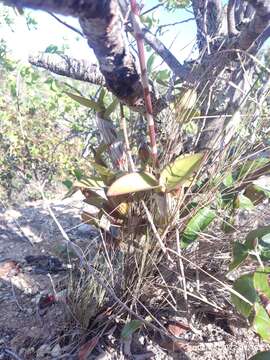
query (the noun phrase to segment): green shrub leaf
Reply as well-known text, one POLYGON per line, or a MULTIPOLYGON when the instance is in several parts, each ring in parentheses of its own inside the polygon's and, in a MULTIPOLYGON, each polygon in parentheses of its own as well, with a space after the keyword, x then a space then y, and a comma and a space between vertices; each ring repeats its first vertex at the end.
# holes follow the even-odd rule
POLYGON ((229 267, 229 271, 232 271, 238 267, 241 263, 245 261, 249 254, 247 247, 243 244, 237 241, 233 243, 233 260, 229 267))
POLYGON ((182 247, 186 247, 190 244, 197 239, 198 235, 207 228, 209 224, 213 221, 216 216, 216 212, 210 208, 209 207, 205 207, 205 208, 200 209, 195 215, 188 223, 185 229, 183 234, 181 243, 182 247))
POLYGON ((255 314, 253 322, 253 327, 256 333, 259 334, 264 341, 270 342, 270 318, 268 314, 262 305, 256 302, 255 305, 255 314))
POLYGON ((81 96, 65 91, 66 96, 67 95, 74 100, 84 106, 88 108, 92 109, 96 111, 102 111, 102 108, 98 103, 91 99, 87 98, 85 98, 81 96))
MULTIPOLYGON (((253 278, 253 274, 245 274, 239 278, 234 282, 233 289, 239 293, 252 303, 254 303, 258 300, 258 296, 254 287, 253 278)), ((231 296, 233 304, 234 304, 236 308, 244 317, 248 318, 252 311, 253 307, 249 304, 234 294, 231 295, 231 296)))
POLYGON ((173 190, 173 189, 187 180, 190 176, 200 165, 203 158, 203 153, 198 153, 196 154, 180 156, 174 162, 166 166, 162 171, 160 175, 160 185, 167 191, 173 190))

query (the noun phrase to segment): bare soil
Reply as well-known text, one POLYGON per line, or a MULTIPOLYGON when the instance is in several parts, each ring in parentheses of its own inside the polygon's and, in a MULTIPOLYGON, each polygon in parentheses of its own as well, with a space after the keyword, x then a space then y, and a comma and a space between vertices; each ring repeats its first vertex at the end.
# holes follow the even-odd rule
MULTIPOLYGON (((72 331, 78 337, 80 330, 71 330, 67 307, 58 301, 41 312, 39 306, 41 296, 49 293, 53 294, 55 289, 63 282, 68 275, 65 271, 50 275, 44 274, 37 274, 31 270, 25 260, 25 256, 34 255, 59 256, 60 249, 63 244, 62 235, 41 201, 27 203, 23 206, 10 209, 0 208, 0 360, 17 359, 75 359, 79 357, 72 355, 72 331), (11 267, 15 266, 13 270, 8 273, 4 271, 6 264, 11 267)), ((270 349, 268 345, 264 343, 236 317, 232 315, 224 319, 220 319, 214 315, 200 310, 196 315, 196 332, 187 332, 185 337, 193 341, 182 346, 172 347, 166 339, 153 339, 142 333, 131 347, 134 351, 131 359, 174 359, 205 360, 241 360, 248 359, 259 351, 270 349), (137 350, 140 343, 142 348, 137 350)), ((57 218, 72 240, 78 244, 89 243, 95 234, 94 229, 87 225, 80 225, 81 200, 76 198, 71 200, 61 200, 52 202, 51 206, 57 218)), ((102 343, 88 359, 125 359, 118 345, 115 349, 103 347, 102 343)), ((270 223, 270 209, 264 206, 256 210, 256 214, 257 222, 264 225, 270 223)), ((256 222, 250 223, 250 217, 246 216, 240 225, 254 227, 256 222)), ((117 331, 111 332, 110 337, 117 337, 117 331)))

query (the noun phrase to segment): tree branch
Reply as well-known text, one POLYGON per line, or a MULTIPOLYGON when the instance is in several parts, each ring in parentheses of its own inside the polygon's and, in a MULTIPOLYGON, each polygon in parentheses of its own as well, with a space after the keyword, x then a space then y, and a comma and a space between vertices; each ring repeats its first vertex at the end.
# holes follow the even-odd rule
POLYGON ((258 37, 270 24, 270 2, 267 0, 248 0, 255 10, 255 14, 250 22, 242 31, 239 37, 237 44, 239 48, 243 50, 247 50, 254 42, 258 37))
POLYGON ((26 7, 67 15, 78 17, 83 33, 87 39, 89 45, 94 51, 100 66, 100 70, 104 77, 108 88, 123 102, 130 106, 135 106, 143 101, 143 91, 139 75, 136 68, 136 64, 134 59, 130 52, 125 32, 124 31, 120 9, 117 0, 86 0, 82 1, 68 0, 38 0, 3 0, 4 4, 19 7, 26 7))
POLYGON ((61 24, 73 31, 79 35, 83 37, 84 37, 84 34, 79 30, 74 27, 63 21, 54 14, 52 12, 48 12, 49 15, 51 16, 61 24))
POLYGON ((31 55, 28 60, 32 65, 43 68, 52 72, 56 74, 68 77, 74 79, 82 81, 88 82, 95 85, 104 86, 105 82, 104 76, 100 72, 97 65, 88 63, 87 61, 74 59, 64 55, 49 54, 45 53, 41 53, 37 55, 31 55))

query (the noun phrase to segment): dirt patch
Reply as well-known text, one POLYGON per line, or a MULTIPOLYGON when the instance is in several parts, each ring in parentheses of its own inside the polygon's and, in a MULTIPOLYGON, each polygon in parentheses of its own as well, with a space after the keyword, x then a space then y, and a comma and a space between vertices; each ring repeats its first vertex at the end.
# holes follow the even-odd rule
MULTIPOLYGON (((72 336, 66 337, 70 330, 67 320, 67 307, 59 302, 54 303, 41 312, 39 306, 42 296, 49 293, 53 294, 55 290, 68 275, 64 272, 38 274, 29 270, 29 265, 26 261, 26 256, 59 256, 64 261, 59 254, 63 241, 61 233, 49 215, 42 202, 33 202, 21 207, 10 209, 0 209, 0 271, 4 263, 11 267, 11 275, 3 276, 0 282, 0 359, 13 359, 7 351, 14 352, 23 359, 73 359, 78 358, 71 354, 72 344, 72 336)), ((203 308, 198 308, 195 318, 196 331, 186 331, 183 337, 191 343, 186 342, 175 347, 167 340, 139 332, 131 345, 133 359, 148 359, 231 360, 246 360, 259 351, 269 349, 268 345, 264 343, 237 318, 233 314, 222 317, 208 313, 203 308)), ((69 200, 51 202, 51 207, 59 221, 72 240, 78 245, 87 244, 98 235, 94 229, 87 225, 81 225, 80 214, 82 206, 80 198, 69 200)), ((119 329, 112 327, 100 342, 88 359, 118 359, 123 358, 122 345, 119 341, 119 329)), ((270 211, 266 206, 256 209, 256 217, 263 226, 270 222, 270 211)), ((243 217, 241 226, 247 226, 249 219, 243 217)), ((77 329, 76 337, 80 333, 77 329)), ((253 223, 252 227, 258 224, 253 223)))

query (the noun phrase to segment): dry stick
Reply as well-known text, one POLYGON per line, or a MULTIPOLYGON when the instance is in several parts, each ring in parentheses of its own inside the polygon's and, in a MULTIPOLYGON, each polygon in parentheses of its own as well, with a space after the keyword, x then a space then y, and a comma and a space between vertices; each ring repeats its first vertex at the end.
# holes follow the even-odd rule
POLYGON ((121 120, 120 125, 123 132, 125 145, 126 149, 129 166, 131 171, 134 172, 136 171, 134 163, 132 157, 132 155, 128 138, 127 128, 125 114, 124 116, 123 106, 124 105, 120 104, 120 114, 121 120))
MULTIPOLYGON (((179 256, 179 266, 181 277, 183 288, 184 298, 187 311, 188 311, 188 305, 187 290, 185 274, 184 269, 183 262, 181 258, 179 256)), ((177 251, 180 256, 181 254, 180 240, 179 233, 179 229, 176 229, 176 239, 177 251)))
POLYGON ((153 115, 152 102, 151 98, 149 80, 148 80, 146 64, 145 57, 144 44, 142 32, 140 25, 139 12, 139 8, 135 0, 130 0, 131 8, 131 18, 138 49, 139 59, 141 71, 141 77, 143 88, 144 94, 144 98, 146 110, 146 117, 147 121, 151 147, 152 156, 154 164, 157 164, 157 148, 155 127, 154 122, 153 115), (138 21, 135 19, 138 18, 138 21))

